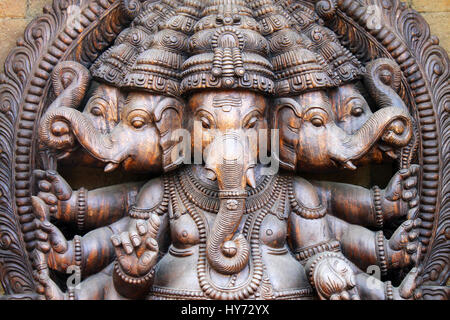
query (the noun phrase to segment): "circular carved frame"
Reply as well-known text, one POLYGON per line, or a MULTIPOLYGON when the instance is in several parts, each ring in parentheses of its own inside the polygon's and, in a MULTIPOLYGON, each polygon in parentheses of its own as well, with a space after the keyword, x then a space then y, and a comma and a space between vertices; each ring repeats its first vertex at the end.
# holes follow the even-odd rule
MULTIPOLYGON (((32 172, 36 165, 37 145, 36 129, 40 118, 50 101, 50 76, 55 66, 61 61, 74 60, 89 68, 99 55, 112 44, 117 35, 131 23, 137 12, 130 10, 136 0, 129 0, 128 10, 122 7, 119 0, 54 0, 53 5, 45 7, 43 15, 33 20, 26 28, 23 37, 17 41, 17 47, 11 51, 5 62, 5 73, 0 76, 0 279, 9 299, 37 298, 29 253, 33 249, 23 236, 22 225, 34 219, 31 204, 32 186, 32 172), (68 27, 68 10, 72 5, 80 8, 79 23, 74 27, 68 27)), ((316 8, 327 26, 339 36, 342 43, 363 62, 382 57, 396 61, 402 70, 402 87, 400 91, 418 125, 419 135, 418 159, 420 166, 420 208, 419 217, 424 221, 420 234, 422 253, 419 265, 421 271, 418 280, 425 299, 447 299, 450 295, 448 283, 450 274, 450 114, 449 56, 439 45, 438 39, 430 34, 430 29, 424 18, 399 0, 333 0, 317 1, 309 0, 317 3, 316 8), (374 8, 381 15, 383 24, 374 22, 374 8)))

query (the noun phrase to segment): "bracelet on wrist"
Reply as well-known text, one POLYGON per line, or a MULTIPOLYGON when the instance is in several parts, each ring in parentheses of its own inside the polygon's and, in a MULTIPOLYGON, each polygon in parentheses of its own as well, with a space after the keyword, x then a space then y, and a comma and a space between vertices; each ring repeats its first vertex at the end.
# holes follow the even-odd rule
POLYGON ((149 282, 152 280, 154 275, 155 270, 153 267, 146 275, 142 277, 135 277, 127 275, 122 269, 116 261, 114 268, 117 275, 125 282, 129 284, 141 284, 149 282))
POLYGON ((374 186, 372 189, 372 195, 374 207, 375 215, 376 225, 378 228, 382 228, 384 224, 384 219, 383 214, 381 201, 382 199, 381 194, 381 190, 378 186, 374 186))
POLYGON ((385 294, 386 300, 394 300, 393 291, 393 287, 391 281, 386 281, 385 284, 385 294))
POLYGON ((376 234, 376 244, 378 259, 382 275, 386 275, 388 270, 388 268, 386 256, 385 243, 385 239, 384 235, 382 231, 378 231, 376 234))
POLYGON ((77 205, 77 225, 79 230, 83 230, 85 226, 85 219, 87 200, 87 191, 85 188, 81 188, 78 190, 77 205))

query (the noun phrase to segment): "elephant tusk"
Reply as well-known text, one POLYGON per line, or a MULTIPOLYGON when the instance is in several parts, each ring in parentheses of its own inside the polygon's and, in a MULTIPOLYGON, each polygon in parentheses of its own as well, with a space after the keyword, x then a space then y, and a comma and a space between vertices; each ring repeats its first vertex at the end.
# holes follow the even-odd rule
POLYGON ((351 162, 353 161, 349 160, 342 163, 342 165, 345 166, 343 167, 351 170, 355 170, 358 168, 351 162))
POLYGON ((119 167, 120 163, 114 163, 110 162, 105 166, 104 171, 105 173, 109 173, 114 171, 115 170, 119 167))
POLYGON ((256 184, 255 173, 253 168, 249 168, 247 171, 246 176, 247 184, 251 186, 252 188, 256 188, 256 184))

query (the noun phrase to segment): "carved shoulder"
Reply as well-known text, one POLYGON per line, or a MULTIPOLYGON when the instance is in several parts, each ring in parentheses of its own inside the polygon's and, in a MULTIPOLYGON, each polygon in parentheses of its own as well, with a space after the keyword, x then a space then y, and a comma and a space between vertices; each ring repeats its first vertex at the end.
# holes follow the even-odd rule
POLYGON ((294 177, 291 184, 289 186, 289 197, 291 205, 292 210, 297 214, 304 218, 311 219, 317 219, 323 217, 326 213, 326 205, 324 205, 320 199, 316 189, 311 183, 304 179, 300 177, 294 177))
POLYGON ((140 190, 137 198, 135 206, 131 208, 130 212, 130 216, 134 218, 147 219, 151 213, 157 213, 159 216, 167 212, 168 202, 168 197, 165 186, 166 184, 164 177, 160 177, 151 180, 144 185, 140 190))

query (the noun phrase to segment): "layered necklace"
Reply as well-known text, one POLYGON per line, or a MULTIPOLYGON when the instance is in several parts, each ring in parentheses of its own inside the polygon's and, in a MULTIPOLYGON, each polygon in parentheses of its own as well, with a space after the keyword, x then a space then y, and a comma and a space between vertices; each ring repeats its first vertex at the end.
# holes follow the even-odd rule
POLYGON ((198 228, 199 234, 199 256, 197 264, 197 274, 200 286, 205 295, 211 299, 236 300, 248 299, 256 294, 264 276, 264 267, 260 245, 260 229, 263 219, 270 213, 278 215, 285 210, 288 183, 292 180, 288 177, 276 175, 264 177, 261 183, 254 189, 247 189, 246 210, 247 215, 242 232, 250 245, 251 257, 249 264, 249 275, 245 282, 236 287, 235 282, 238 275, 232 275, 228 287, 222 287, 215 284, 210 277, 210 267, 207 261, 206 244, 209 231, 207 227, 206 217, 196 209, 198 208, 207 212, 218 213, 220 202, 218 195, 218 190, 205 185, 195 177, 192 168, 188 167, 170 176, 170 199, 175 210, 178 206, 177 202, 178 198, 198 228), (274 213, 273 207, 277 202, 277 208, 274 213))

